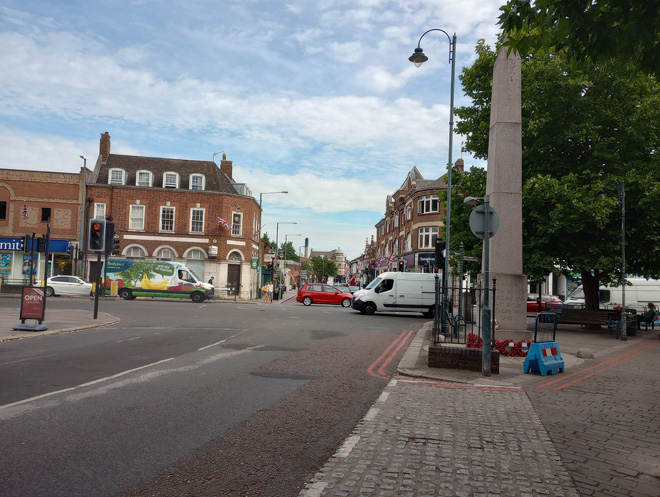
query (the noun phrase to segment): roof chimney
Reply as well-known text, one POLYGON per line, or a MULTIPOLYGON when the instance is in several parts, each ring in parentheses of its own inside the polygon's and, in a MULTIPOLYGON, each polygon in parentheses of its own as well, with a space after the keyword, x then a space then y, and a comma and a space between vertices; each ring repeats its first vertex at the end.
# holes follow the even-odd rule
POLYGON ((103 134, 101 134, 100 145, 100 149, 99 153, 101 157, 101 162, 103 163, 107 162, 108 157, 110 153, 110 136, 107 131, 103 134))
POLYGON ((228 176, 229 178, 233 180, 232 171, 233 170, 232 161, 230 161, 226 160, 226 155, 227 154, 223 153, 222 159, 220 167, 221 171, 222 172, 228 176))

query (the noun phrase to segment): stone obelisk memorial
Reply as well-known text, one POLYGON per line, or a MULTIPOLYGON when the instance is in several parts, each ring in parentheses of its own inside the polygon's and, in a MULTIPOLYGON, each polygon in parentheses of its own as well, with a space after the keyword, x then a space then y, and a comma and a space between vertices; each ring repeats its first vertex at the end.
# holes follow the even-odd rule
POLYGON ((507 56, 508 47, 501 47, 494 66, 491 107, 486 194, 490 196, 490 205, 499 214, 499 230, 490 241, 490 285, 492 289, 492 279, 496 277, 496 288, 494 312, 495 318, 499 323, 499 330, 493 330, 497 339, 514 339, 529 338, 526 315, 527 279, 523 274, 522 245, 522 123, 521 114, 521 57, 513 52, 507 56))

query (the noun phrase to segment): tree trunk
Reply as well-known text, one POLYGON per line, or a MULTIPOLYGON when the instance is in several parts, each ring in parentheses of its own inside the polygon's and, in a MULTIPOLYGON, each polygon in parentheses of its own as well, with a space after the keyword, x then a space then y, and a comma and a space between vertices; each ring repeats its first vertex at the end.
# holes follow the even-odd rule
POLYGON ((588 270, 581 270, 582 284, 585 297, 585 309, 590 310, 599 310, 599 285, 600 273, 596 270, 594 275, 588 270))
MULTIPOLYGON (((582 270, 581 272, 583 289, 585 300, 585 309, 590 310, 598 310, 600 302, 599 297, 599 288, 600 272, 596 270, 593 275, 590 270, 582 270)), ((601 330, 601 325, 597 324, 586 324, 584 329, 595 330, 601 330)))

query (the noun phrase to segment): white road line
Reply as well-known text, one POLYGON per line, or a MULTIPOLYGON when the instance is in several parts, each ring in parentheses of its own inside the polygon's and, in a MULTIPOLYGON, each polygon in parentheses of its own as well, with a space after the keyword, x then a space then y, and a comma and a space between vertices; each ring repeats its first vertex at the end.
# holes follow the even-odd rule
POLYGON ((74 390, 98 383, 123 376, 130 373, 153 366, 173 360, 175 358, 171 358, 159 361, 130 370, 125 371, 108 377, 106 377, 72 387, 56 391, 51 392, 5 405, 0 406, 0 409, 6 409, 23 404, 35 401, 40 399, 74 390))
POLYGON ((344 444, 340 447, 336 453, 336 457, 345 458, 349 456, 352 450, 362 438, 358 435, 353 435, 345 440, 344 444))
POLYGON ((199 351, 200 351, 216 346, 223 343, 227 341, 226 339, 214 343, 197 349, 199 351))

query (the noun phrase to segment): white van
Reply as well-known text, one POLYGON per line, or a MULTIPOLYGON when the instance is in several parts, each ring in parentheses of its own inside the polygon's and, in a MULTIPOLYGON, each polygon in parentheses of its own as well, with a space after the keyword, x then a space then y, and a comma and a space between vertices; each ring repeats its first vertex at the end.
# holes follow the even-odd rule
MULTIPOLYGON (((626 308, 634 308, 640 311, 645 309, 649 303, 660 304, 660 280, 648 280, 644 278, 627 278, 628 284, 625 289, 626 308)), ((599 291, 600 308, 612 308, 622 304, 622 286, 614 287, 600 286, 599 291)), ((582 284, 564 301, 564 307, 583 307, 585 303, 585 298, 582 284)))
POLYGON ((353 295, 352 308, 369 315, 377 311, 402 312, 420 312, 427 317, 433 317, 435 308, 435 274, 429 273, 386 272, 381 274, 364 289, 358 291, 353 295))

